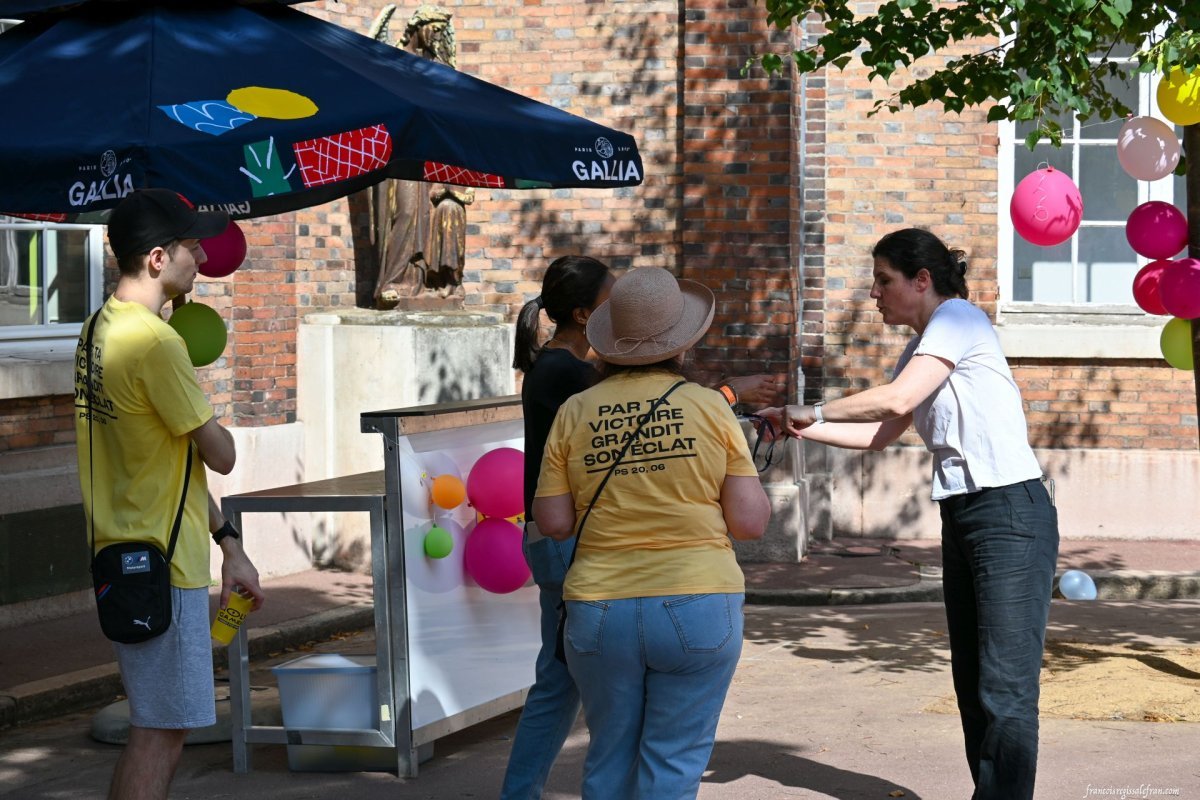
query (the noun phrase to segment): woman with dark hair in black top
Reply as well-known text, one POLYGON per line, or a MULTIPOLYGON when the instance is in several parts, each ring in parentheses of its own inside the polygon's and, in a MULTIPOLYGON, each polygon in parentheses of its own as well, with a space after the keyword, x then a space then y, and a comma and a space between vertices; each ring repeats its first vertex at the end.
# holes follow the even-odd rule
POLYGON ((563 583, 574 546, 574 539, 560 542, 539 535, 530 515, 547 437, 557 410, 569 397, 591 386, 599 377, 586 359, 589 349, 584 328, 593 309, 605 301, 614 279, 605 264, 590 257, 573 255, 558 258, 546 269, 541 296, 523 306, 516 328, 514 367, 525 372, 522 393, 525 433, 524 489, 526 520, 524 551, 540 593, 542 647, 537 657, 535 682, 530 690, 517 729, 501 793, 502 800, 540 798, 546 778, 576 718, 580 707, 579 693, 565 665, 554 657, 556 632, 563 583), (553 336, 541 347, 536 346, 540 313, 543 309, 556 327, 553 336))

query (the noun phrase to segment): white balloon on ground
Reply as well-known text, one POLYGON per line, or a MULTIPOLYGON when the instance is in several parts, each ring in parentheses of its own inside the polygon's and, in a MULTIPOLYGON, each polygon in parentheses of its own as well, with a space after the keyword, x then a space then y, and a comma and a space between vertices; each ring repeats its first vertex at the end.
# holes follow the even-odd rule
POLYGON ((1097 588, 1092 578, 1082 571, 1076 570, 1068 570, 1060 577, 1058 586, 1060 592, 1065 598, 1073 600, 1095 600, 1098 595, 1097 588))

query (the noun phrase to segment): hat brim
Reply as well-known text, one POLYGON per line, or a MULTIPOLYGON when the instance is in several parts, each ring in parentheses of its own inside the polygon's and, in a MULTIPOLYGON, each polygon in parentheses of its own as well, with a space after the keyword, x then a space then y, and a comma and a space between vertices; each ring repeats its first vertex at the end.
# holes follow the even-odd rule
POLYGON ((177 238, 182 239, 209 239, 224 233, 229 224, 230 219, 228 214, 223 211, 206 211, 197 213, 197 217, 194 223, 177 238))
POLYGON ((689 349, 706 334, 713 320, 715 309, 715 297, 707 286, 691 280, 677 279, 684 303, 683 311, 677 323, 652 339, 642 342, 631 348, 618 345, 612 322, 611 303, 607 301, 596 308, 589 317, 586 329, 587 338, 592 348, 603 361, 619 365, 643 365, 664 361, 689 349))

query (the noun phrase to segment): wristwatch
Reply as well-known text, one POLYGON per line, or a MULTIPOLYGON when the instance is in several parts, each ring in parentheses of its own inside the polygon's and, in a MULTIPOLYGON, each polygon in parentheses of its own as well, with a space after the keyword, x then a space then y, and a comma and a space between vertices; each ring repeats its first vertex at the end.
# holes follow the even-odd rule
POLYGON ((214 541, 218 545, 227 537, 240 540, 241 536, 240 532, 227 519, 222 527, 215 531, 211 534, 214 541))
POLYGON ((823 424, 825 421, 823 414, 822 408, 821 408, 825 401, 821 400, 813 404, 813 410, 816 424, 823 424))

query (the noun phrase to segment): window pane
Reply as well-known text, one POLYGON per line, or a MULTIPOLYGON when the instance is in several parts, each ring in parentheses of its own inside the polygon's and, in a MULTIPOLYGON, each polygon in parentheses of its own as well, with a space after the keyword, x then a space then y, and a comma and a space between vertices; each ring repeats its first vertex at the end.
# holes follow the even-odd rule
POLYGON ((1017 144, 1014 149, 1015 153, 1015 161, 1014 180, 1018 182, 1046 162, 1051 166, 1070 175, 1071 173, 1072 145, 1065 145, 1061 148, 1055 148, 1049 145, 1039 144, 1032 152, 1022 144, 1017 144))
MULTIPOLYGON (((1122 117, 1117 117, 1104 121, 1097 114, 1090 119, 1082 122, 1079 137, 1083 139, 1116 139, 1122 126, 1127 120, 1122 117)), ((1129 83, 1113 77, 1106 77, 1103 82, 1110 92, 1128 108, 1136 114, 1139 107, 1139 91, 1138 78, 1135 74, 1129 83)))
POLYGON ((1123 221, 1138 204, 1137 181, 1126 173, 1118 161, 1115 146, 1099 145, 1080 146, 1079 174, 1076 181, 1082 195, 1084 207, 1084 218, 1088 220, 1123 221))
POLYGON ((61 230, 46 232, 49 237, 45 271, 47 288, 45 321, 51 323, 81 323, 87 316, 90 232, 86 230, 61 230))
POLYGON ((38 266, 40 230, 0 229, 0 326, 21 326, 40 323, 40 278, 38 266))
POLYGON ((1014 281, 1013 300, 1018 302, 1073 303, 1071 249, 1069 241, 1050 248, 1033 245, 1015 234, 1013 250, 1014 258, 1013 271, 1014 281))
POLYGON ((1133 304, 1132 282, 1139 268, 1135 256, 1126 239, 1123 226, 1119 227, 1097 228, 1082 227, 1078 234, 1079 241, 1080 277, 1082 283, 1080 297, 1086 302, 1102 304, 1133 304))
POLYGON ((1113 60, 1131 58, 1136 52, 1138 48, 1134 44, 1127 42, 1115 42, 1110 50, 1107 46, 1102 50, 1095 51, 1090 53, 1090 57, 1099 58, 1107 57, 1113 60))

